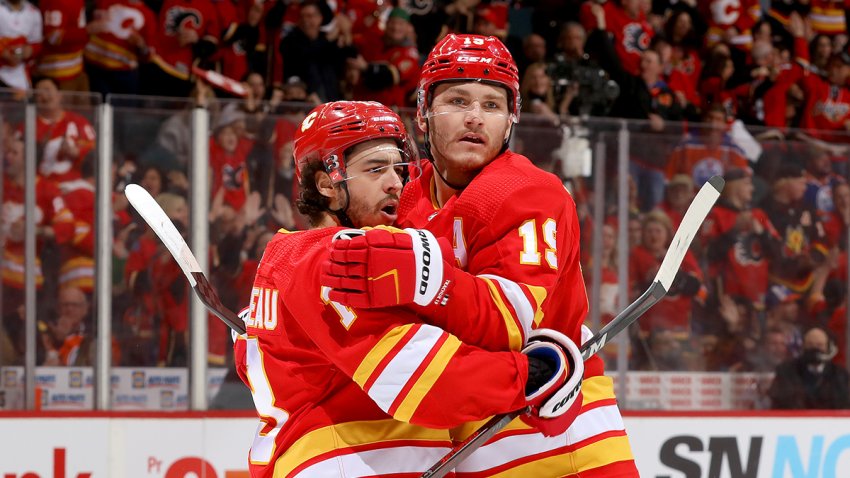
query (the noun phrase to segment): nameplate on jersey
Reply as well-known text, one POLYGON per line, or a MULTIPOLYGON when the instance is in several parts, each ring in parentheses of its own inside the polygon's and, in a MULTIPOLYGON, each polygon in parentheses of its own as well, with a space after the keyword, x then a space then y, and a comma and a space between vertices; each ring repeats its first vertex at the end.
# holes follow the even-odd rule
POLYGON ((262 331, 278 333, 280 301, 280 295, 277 289, 258 287, 254 287, 251 293, 251 297, 247 317, 245 321, 246 328, 250 334, 262 331))

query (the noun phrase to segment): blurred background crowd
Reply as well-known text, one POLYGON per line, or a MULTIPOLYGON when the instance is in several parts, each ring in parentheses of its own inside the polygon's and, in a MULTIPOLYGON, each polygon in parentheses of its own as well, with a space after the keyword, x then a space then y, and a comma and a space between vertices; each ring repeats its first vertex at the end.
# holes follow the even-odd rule
MULTIPOLYGON (((615 366, 622 352, 631 371, 776 372, 777 379, 763 391, 781 408, 850 408, 846 364, 848 229, 850 225, 850 54, 847 31, 849 0, 600 0, 334 0, 0 0, 0 83, 10 101, 29 95, 36 104, 38 365, 92 365, 95 222, 96 107, 107 97, 115 109, 113 180, 113 364, 117 366, 183 366, 187 365, 189 285, 158 239, 131 210, 122 194, 124 184, 135 182, 148 189, 182 232, 189 234, 188 169, 192 152, 192 110, 199 106, 209 110, 210 276, 227 306, 237 311, 247 303, 256 267, 266 243, 279 228, 304 229, 307 223, 293 207, 298 188, 293 184, 292 135, 306 111, 319 102, 344 99, 381 101, 413 119, 420 65, 437 39, 449 32, 496 35, 509 46, 520 69, 523 115, 512 139, 512 149, 561 177, 576 199, 582 224, 583 265, 588 285, 599 283, 593 314, 604 323, 648 287, 690 200, 711 175, 723 175, 727 185, 681 268, 670 293, 631 329, 628 348, 606 348, 608 366, 615 366), (618 169, 613 159, 591 174, 604 176, 604 200, 594 195, 596 182, 580 164, 602 142, 609 157, 624 155, 628 165, 626 213, 617 197, 618 169), (601 238, 600 254, 591 254, 593 238, 601 238), (601 210, 601 226, 592 219, 601 210)), ((21 109, 5 108, 2 127, 2 326, 0 330, 0 366, 24 363, 24 127, 21 109)), ((229 330, 212 316, 209 322, 209 364, 226 365, 230 348, 229 330)))

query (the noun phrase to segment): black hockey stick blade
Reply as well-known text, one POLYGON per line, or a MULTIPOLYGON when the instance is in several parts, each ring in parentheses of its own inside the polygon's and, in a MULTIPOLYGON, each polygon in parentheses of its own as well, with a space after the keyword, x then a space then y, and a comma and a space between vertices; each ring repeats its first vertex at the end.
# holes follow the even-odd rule
MULTIPOLYGON (((693 240, 709 212, 719 197, 725 185, 723 178, 719 176, 713 176, 702 187, 689 206, 672 240, 667 252, 651 285, 641 296, 623 310, 606 326, 583 344, 581 348, 582 358, 586 360, 603 348, 607 342, 633 323, 651 307, 663 298, 669 289, 693 240)), ((442 478, 515 418, 524 413, 525 409, 494 416, 465 440, 456 446, 438 462, 422 474, 422 478, 442 478)))
POLYGON ((125 195, 130 203, 164 244, 180 267, 193 289, 207 309, 219 318, 232 329, 240 334, 245 333, 244 322, 231 310, 223 305, 217 293, 208 280, 182 236, 163 210, 150 194, 143 188, 135 184, 128 184, 125 188, 125 195))

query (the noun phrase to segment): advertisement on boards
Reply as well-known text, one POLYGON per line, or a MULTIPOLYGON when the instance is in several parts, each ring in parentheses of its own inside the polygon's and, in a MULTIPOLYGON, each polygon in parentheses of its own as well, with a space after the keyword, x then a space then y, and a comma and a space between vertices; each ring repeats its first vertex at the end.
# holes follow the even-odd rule
MULTIPOLYGON (((62 417, 26 418, 4 417, 0 421, 0 449, 16 451, 0 454, 0 478, 95 478, 99 477, 156 478, 247 478, 247 453, 258 422, 252 418, 190 418, 178 415, 171 417, 131 418, 62 417)), ((637 464, 642 478, 850 478, 850 415, 791 417, 741 416, 704 416, 691 414, 679 416, 629 416, 625 418, 637 464)))
POLYGON ((0 427, 0 449, 16 451, 0 454, 0 478, 96 478, 100 477, 151 478, 248 478, 247 465, 247 453, 256 428, 256 420, 248 418, 141 418, 135 419, 113 418, 4 418, 0 427))
POLYGON ((642 478, 689 478, 712 477, 747 478, 850 478, 850 414, 832 417, 766 417, 744 416, 722 417, 697 416, 687 417, 627 417, 626 424, 642 478))

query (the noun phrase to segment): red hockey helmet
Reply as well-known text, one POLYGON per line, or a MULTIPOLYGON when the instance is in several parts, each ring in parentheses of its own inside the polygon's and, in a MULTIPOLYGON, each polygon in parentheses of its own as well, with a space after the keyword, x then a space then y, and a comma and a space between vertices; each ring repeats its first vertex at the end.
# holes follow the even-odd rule
POLYGON ((408 136, 401 118, 389 108, 378 102, 350 101, 338 101, 323 104, 313 109, 304 119, 294 135, 294 151, 296 179, 300 183, 303 168, 310 162, 321 161, 334 183, 342 181, 346 178, 345 171, 345 152, 350 148, 360 143, 374 139, 387 138, 395 140, 403 154, 405 162, 418 162, 418 151, 408 136))
POLYGON ((477 81, 496 84, 505 87, 509 95, 509 102, 514 121, 518 119, 521 106, 518 69, 512 55, 497 37, 467 34, 449 34, 434 47, 423 65, 417 99, 420 112, 423 116, 430 102, 434 87, 439 83, 449 81, 477 81))

